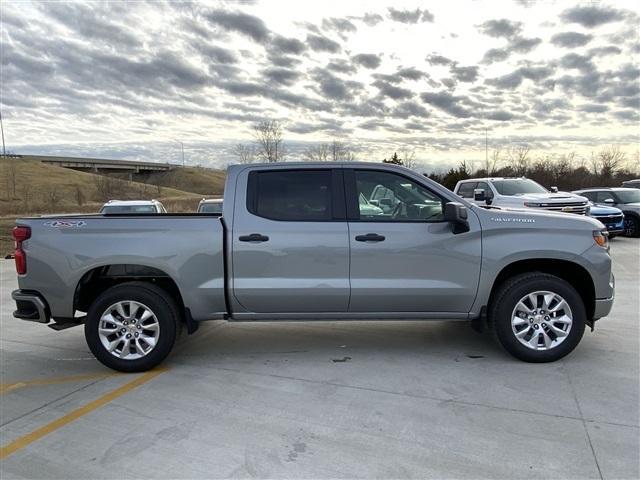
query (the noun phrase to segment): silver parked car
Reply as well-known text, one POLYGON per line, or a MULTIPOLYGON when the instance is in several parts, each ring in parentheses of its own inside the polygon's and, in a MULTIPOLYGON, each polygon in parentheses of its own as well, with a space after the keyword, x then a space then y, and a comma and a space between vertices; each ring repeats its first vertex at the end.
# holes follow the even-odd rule
POLYGON ((202 199, 199 203, 197 213, 205 213, 222 214, 223 208, 223 199, 222 198, 218 199, 202 199))
POLYGON ((151 199, 153 200, 110 200, 101 207, 99 213, 104 214, 153 214, 168 213, 161 202, 151 199))

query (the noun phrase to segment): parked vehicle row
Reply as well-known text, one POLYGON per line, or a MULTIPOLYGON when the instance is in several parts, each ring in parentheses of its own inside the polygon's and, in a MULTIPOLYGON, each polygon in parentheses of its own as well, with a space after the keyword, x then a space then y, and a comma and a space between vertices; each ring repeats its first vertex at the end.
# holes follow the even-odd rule
POLYGON ((397 319, 471 320, 478 330, 491 328, 500 344, 515 357, 528 362, 548 362, 564 357, 577 346, 586 328, 610 312, 615 292, 607 236, 601 223, 585 215, 571 215, 539 210, 483 208, 459 197, 438 183, 403 167, 377 163, 329 163, 241 164, 228 167, 223 214, 89 215, 18 219, 14 232, 19 289, 12 294, 17 306, 15 318, 51 324, 57 330, 84 323, 86 341, 94 354, 103 364, 121 371, 143 371, 160 363, 172 350, 181 321, 191 334, 203 320, 224 319, 231 321, 397 319))
POLYGON ((616 187, 618 188, 592 188, 580 190, 573 192, 587 198, 595 204, 605 206, 614 207, 620 210, 624 215, 624 234, 631 237, 640 237, 640 189, 634 188, 616 187))

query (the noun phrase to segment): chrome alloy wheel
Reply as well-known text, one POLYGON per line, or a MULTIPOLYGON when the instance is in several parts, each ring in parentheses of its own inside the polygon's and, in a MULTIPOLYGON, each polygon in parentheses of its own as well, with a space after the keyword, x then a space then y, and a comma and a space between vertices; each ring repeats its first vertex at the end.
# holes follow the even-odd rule
POLYGON ((150 353, 157 344, 160 332, 159 322, 152 310, 143 304, 135 301, 125 300, 116 303, 107 308, 101 316, 98 327, 99 337, 104 348, 114 356, 126 360, 133 360, 141 358, 150 353))
POLYGON ((561 344, 567 337, 572 327, 573 319, 571 308, 564 298, 556 293, 548 291, 536 291, 522 297, 513 310, 511 320, 512 331, 520 343, 534 350, 550 350, 561 344))

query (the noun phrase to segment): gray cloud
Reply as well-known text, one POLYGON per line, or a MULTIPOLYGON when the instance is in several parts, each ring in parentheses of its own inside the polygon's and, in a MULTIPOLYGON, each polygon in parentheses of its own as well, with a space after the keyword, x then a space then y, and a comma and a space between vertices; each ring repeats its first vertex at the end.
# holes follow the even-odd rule
POLYGON ((427 109, 421 105, 415 102, 409 101, 404 102, 400 103, 394 108, 392 112, 392 116, 396 118, 409 119, 407 118, 414 117, 426 118, 430 115, 427 109))
POLYGON ((578 109, 581 111, 589 113, 601 113, 605 112, 609 110, 609 107, 605 105, 598 104, 592 103, 588 103, 590 104, 584 104, 579 106, 578 109))
POLYGON ((509 43, 509 48, 518 53, 528 53, 534 49, 543 42, 540 38, 532 38, 516 37, 509 43))
POLYGON ((205 44, 198 44, 197 48, 203 57, 218 63, 227 64, 232 64, 237 62, 236 54, 232 51, 218 46, 205 44))
POLYGON ((204 14, 205 18, 211 23, 229 31, 233 31, 246 36, 258 42, 262 42, 267 40, 270 34, 269 30, 261 19, 255 16, 238 11, 231 12, 226 10, 217 9, 204 14))
POLYGON ((352 57, 353 61, 357 64, 362 66, 368 69, 375 69, 379 67, 381 63, 381 57, 375 54, 359 54, 352 57))
POLYGON ((458 81, 463 82, 474 82, 478 78, 479 72, 479 67, 475 66, 461 66, 455 65, 450 68, 451 72, 458 81))
POLYGON ((374 13, 366 13, 361 19, 366 25, 370 26, 374 26, 383 21, 384 19, 381 15, 374 13))
POLYGON ((576 69, 584 71, 595 71, 595 66, 589 57, 581 55, 575 53, 571 53, 564 56, 560 59, 560 65, 567 69, 576 69))
POLYGON ((412 80, 419 80, 427 75, 425 73, 413 67, 409 67, 405 68, 402 68, 397 71, 397 75, 405 79, 412 80))
POLYGON ((523 24, 519 22, 506 19, 497 19, 495 20, 490 20, 483 23, 479 26, 481 32, 489 36, 499 38, 510 38, 519 34, 522 30, 523 24))
POLYGON ((594 57, 597 56, 602 56, 617 55, 622 53, 622 50, 618 47, 614 45, 610 45, 608 46, 592 48, 588 51, 589 55, 594 57))
POLYGON ((389 18, 394 21, 407 24, 416 24, 420 22, 433 22, 434 18, 433 14, 426 9, 422 10, 419 7, 414 10, 401 10, 390 7, 388 9, 389 18))
POLYGON ((564 33, 559 33, 552 36, 551 41, 554 45, 567 48, 571 48, 583 46, 590 42, 593 37, 592 35, 575 32, 562 32, 564 33))
POLYGON ((429 64, 439 66, 446 66, 451 64, 455 62, 452 60, 444 56, 436 54, 431 54, 427 56, 426 60, 429 64))
POLYGON ((306 45, 301 41, 295 38, 289 38, 282 36, 278 35, 273 38, 271 45, 274 49, 280 53, 287 54, 291 54, 298 55, 302 53, 306 50, 306 45))
POLYGON ((482 63, 487 64, 504 61, 509 58, 510 54, 509 50, 505 48, 492 48, 485 53, 482 60, 482 63))
POLYGON ((526 65, 520 67, 512 73, 496 78, 486 80, 487 84, 500 88, 509 89, 514 89, 522 84, 523 80, 528 79, 534 81, 541 81, 551 76, 555 71, 549 66, 538 66, 526 65))
POLYGON ((471 112, 460 105, 464 97, 454 96, 444 90, 439 92, 425 92, 420 95, 423 102, 431 105, 457 118, 467 118, 471 116, 471 112))
POLYGON ((285 68, 269 68, 264 71, 265 77, 271 82, 276 82, 274 83, 290 86, 294 84, 300 76, 300 73, 294 70, 290 70, 285 68))
POLYGON ((352 74, 357 72, 357 68, 352 64, 348 62, 343 59, 334 59, 327 64, 326 68, 334 72, 346 74, 352 74))
POLYGON ((577 23, 587 28, 593 28, 607 23, 619 21, 624 19, 625 15, 622 11, 607 6, 589 5, 579 5, 566 10, 561 14, 561 18, 568 23, 577 23))
POLYGON ((374 86, 379 89, 381 94, 389 98, 396 99, 406 99, 410 98, 414 95, 410 90, 390 84, 381 80, 377 80, 373 82, 374 86))
POLYGON ((315 51, 324 51, 332 53, 338 53, 341 49, 340 44, 335 41, 324 36, 312 34, 307 34, 307 44, 315 51))
POLYGON ((320 69, 316 69, 313 74, 313 78, 317 82, 322 95, 333 100, 343 100, 351 96, 351 90, 356 87, 361 86, 358 82, 346 81, 332 74, 331 72, 320 69))
POLYGON ((325 18, 322 22, 322 28, 326 30, 332 30, 341 33, 352 33, 357 31, 357 27, 353 23, 347 19, 343 18, 325 18))

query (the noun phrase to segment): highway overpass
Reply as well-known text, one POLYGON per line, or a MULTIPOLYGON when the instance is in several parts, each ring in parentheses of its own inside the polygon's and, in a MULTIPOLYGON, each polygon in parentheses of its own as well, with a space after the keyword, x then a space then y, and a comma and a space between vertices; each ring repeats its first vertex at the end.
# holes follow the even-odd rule
POLYGON ((121 160, 73 157, 45 156, 37 155, 11 155, 12 158, 31 160, 36 160, 43 163, 87 172, 116 173, 131 173, 129 174, 160 172, 172 170, 178 167, 177 164, 121 160))

